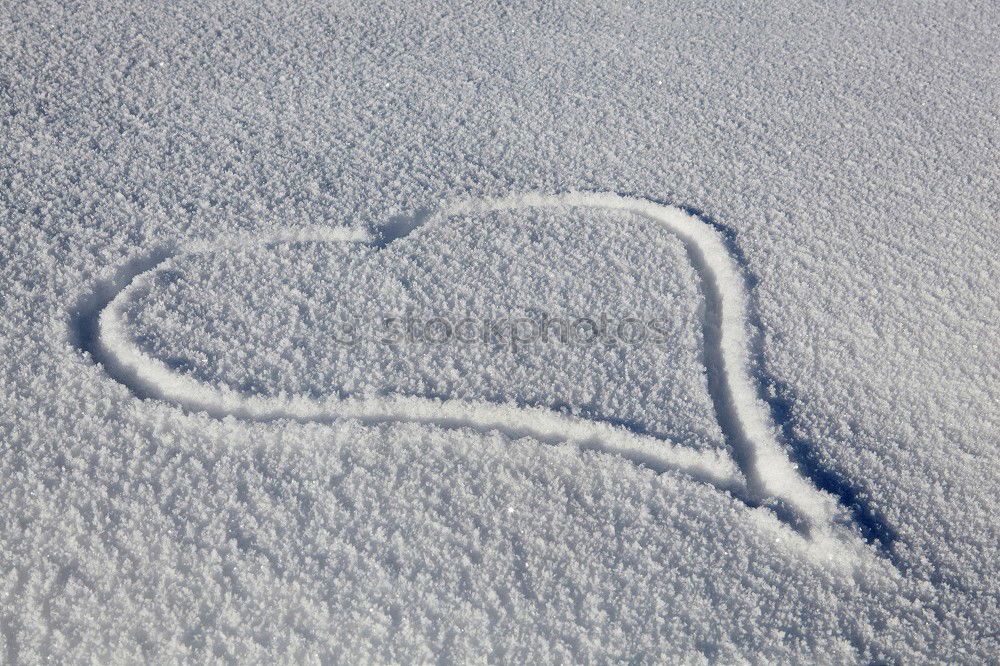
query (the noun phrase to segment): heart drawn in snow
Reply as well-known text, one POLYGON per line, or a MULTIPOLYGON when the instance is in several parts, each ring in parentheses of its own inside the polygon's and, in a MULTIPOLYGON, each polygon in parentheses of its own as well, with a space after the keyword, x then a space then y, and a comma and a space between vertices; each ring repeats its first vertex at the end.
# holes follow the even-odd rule
POLYGON ((835 500, 802 478, 784 451, 751 374, 745 279, 715 228, 678 208, 608 193, 571 193, 553 196, 529 194, 502 200, 467 200, 394 220, 374 233, 347 228, 310 230, 266 238, 232 238, 165 251, 130 265, 115 288, 95 305, 94 329, 82 347, 138 396, 170 402, 192 411, 257 421, 358 419, 370 423, 413 421, 444 427, 472 428, 617 454, 659 472, 679 470, 731 493, 752 506, 767 505, 813 540, 826 539, 839 511, 835 500))

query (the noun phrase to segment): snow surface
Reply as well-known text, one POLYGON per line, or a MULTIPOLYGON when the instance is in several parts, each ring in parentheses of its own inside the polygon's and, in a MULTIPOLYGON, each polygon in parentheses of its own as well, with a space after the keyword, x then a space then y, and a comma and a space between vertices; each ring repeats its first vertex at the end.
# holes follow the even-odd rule
POLYGON ((379 661, 988 662, 1000 651, 1000 555, 996 489, 1000 476, 998 161, 998 17, 994 4, 766 5, 645 4, 467 7, 413 3, 354 8, 331 3, 13 4, 0 22, 3 240, 0 333, 0 652, 3 662, 177 660, 379 661), (402 349, 389 365, 381 347, 331 348, 300 313, 370 313, 386 304, 439 312, 461 307, 576 311, 575 297, 611 313, 670 311, 673 345, 592 350, 543 347, 539 355, 502 353, 481 366, 466 346, 402 349), (717 262, 700 262, 683 238, 658 233, 624 210, 501 210, 525 193, 604 192, 699 209, 691 218, 718 245, 717 262), (283 400, 281 390, 323 400, 398 393, 464 412, 441 419, 371 419, 365 409, 321 419, 256 418, 255 401, 283 400), (183 382, 235 399, 241 408, 203 413, 136 379, 120 350, 135 347, 183 382), (735 267, 716 293, 736 300, 738 317, 706 344, 712 292, 704 290, 705 265, 735 267), (835 533, 803 528, 791 509, 834 504, 835 533), (595 430, 631 441, 644 449, 577 445, 595 430), (511 428, 526 412, 549 429, 511 428), (270 352, 290 345, 300 354, 284 365, 270 352), (470 428, 477 408, 500 410, 470 428), (720 393, 737 406, 719 411, 720 393))

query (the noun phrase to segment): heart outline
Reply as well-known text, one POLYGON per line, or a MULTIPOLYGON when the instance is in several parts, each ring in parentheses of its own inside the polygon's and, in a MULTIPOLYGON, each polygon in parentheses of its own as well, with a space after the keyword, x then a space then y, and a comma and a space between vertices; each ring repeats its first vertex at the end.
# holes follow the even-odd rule
POLYGON ((315 227, 260 238, 247 235, 158 249, 149 255, 127 263, 113 280, 79 308, 89 329, 80 335, 80 348, 137 396, 172 403, 189 412, 203 412, 214 418, 232 417, 255 422, 291 421, 328 423, 340 419, 354 419, 368 424, 414 422, 443 427, 498 431, 511 438, 530 437, 544 443, 571 443, 582 449, 616 454, 659 473, 677 470, 735 496, 749 506, 767 506, 812 543, 826 545, 843 554, 847 535, 839 529, 843 512, 835 498, 800 475, 781 444, 779 432, 753 378, 748 313, 749 299, 743 274, 716 228, 681 208, 615 193, 571 191, 559 194, 529 193, 494 199, 465 198, 396 219, 377 233, 353 227, 315 227), (153 274, 181 255, 208 253, 247 246, 302 242, 365 243, 381 248, 420 226, 435 215, 473 215, 521 209, 549 209, 562 207, 592 208, 627 212, 653 220, 681 240, 695 269, 706 304, 704 326, 707 372, 716 416, 733 454, 701 452, 604 423, 540 408, 457 399, 444 400, 411 396, 312 399, 304 396, 281 397, 247 396, 225 387, 214 387, 176 372, 132 345, 120 308, 132 291, 148 286, 153 274))

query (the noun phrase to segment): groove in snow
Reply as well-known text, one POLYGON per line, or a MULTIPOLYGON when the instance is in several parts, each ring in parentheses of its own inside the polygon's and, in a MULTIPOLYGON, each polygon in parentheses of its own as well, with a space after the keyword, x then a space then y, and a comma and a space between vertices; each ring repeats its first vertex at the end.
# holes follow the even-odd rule
POLYGON ((450 203, 435 211, 422 210, 408 218, 394 218, 377 236, 358 229, 315 229, 263 238, 237 237, 158 251, 124 266, 113 284, 82 305, 77 324, 79 346, 138 397, 161 400, 217 418, 231 417, 260 422, 288 420, 323 423, 348 418, 371 424, 408 421, 449 428, 496 430, 511 438, 529 437, 544 443, 572 443, 583 449, 618 455, 657 472, 680 471, 731 494, 751 506, 769 506, 781 518, 811 540, 845 553, 832 533, 842 511, 833 496, 819 490, 799 474, 778 440, 777 429, 751 375, 748 302, 743 276, 717 231, 705 222, 678 208, 612 193, 569 193, 554 195, 532 193, 500 199, 471 199, 450 203), (404 396, 357 399, 247 396, 225 387, 215 387, 178 373, 142 352, 131 340, 121 315, 131 291, 149 286, 154 273, 179 255, 214 252, 249 245, 304 241, 366 243, 380 248, 410 233, 436 213, 445 215, 478 214, 507 210, 561 207, 586 207, 625 212, 651 219, 680 239, 699 278, 701 294, 705 301, 703 332, 708 385, 717 418, 733 457, 713 452, 700 452, 606 423, 589 420, 540 408, 460 400, 442 400, 404 396))

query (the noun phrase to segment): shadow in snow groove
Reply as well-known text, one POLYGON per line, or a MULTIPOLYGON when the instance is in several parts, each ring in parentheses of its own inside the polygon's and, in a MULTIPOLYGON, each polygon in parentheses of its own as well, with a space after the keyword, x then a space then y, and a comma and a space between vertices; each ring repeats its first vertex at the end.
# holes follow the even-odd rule
MULTIPOLYGON (((232 417, 258 422, 291 421, 328 423, 345 418, 372 424, 410 421, 448 428, 471 428, 499 432, 511 438, 529 437, 545 443, 572 443, 582 449, 616 454, 657 472, 680 471, 727 492, 752 507, 767 506, 782 520, 812 542, 844 543, 833 535, 846 536, 841 517, 843 511, 829 491, 848 506, 857 505, 824 481, 815 466, 805 465, 806 479, 789 457, 761 390, 756 323, 752 320, 747 279, 729 231, 696 212, 649 200, 609 193, 570 192, 556 195, 526 194, 503 199, 465 200, 391 219, 375 236, 353 229, 321 229, 261 240, 249 238, 157 250, 122 267, 113 280, 99 286, 90 297, 80 302, 71 322, 75 345, 139 398, 161 400, 217 418, 232 417), (681 240, 698 275, 701 294, 706 303, 703 327, 706 372, 714 410, 733 458, 677 446, 607 418, 592 420, 545 408, 409 396, 392 396, 364 399, 264 398, 203 384, 147 356, 132 343, 119 312, 130 291, 148 285, 155 271, 168 266, 173 257, 248 245, 290 242, 355 242, 383 248, 425 224, 434 215, 480 214, 508 210, 570 207, 615 210, 649 218, 681 240)), ((867 529, 859 522, 859 528, 868 538, 888 547, 884 531, 867 529)))
POLYGON ((145 255, 132 259, 119 268, 110 280, 100 282, 93 291, 78 302, 71 315, 70 328, 73 343, 79 350, 89 354, 92 360, 100 365, 111 379, 129 388, 134 395, 141 400, 159 398, 159 392, 156 387, 145 382, 128 368, 122 366, 111 351, 100 344, 100 315, 110 304, 137 276, 154 270, 177 253, 175 247, 160 247, 145 255))

